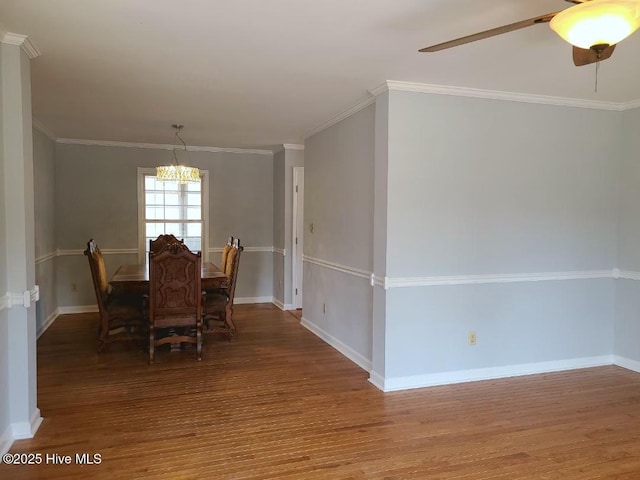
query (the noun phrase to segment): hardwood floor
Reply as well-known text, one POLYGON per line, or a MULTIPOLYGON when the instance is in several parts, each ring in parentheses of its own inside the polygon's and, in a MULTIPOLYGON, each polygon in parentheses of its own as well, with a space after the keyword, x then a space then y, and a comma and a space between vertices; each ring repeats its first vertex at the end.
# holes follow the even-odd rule
POLYGON ((1 479, 113 478, 124 479, 160 478, 271 479, 558 479, 640 479, 640 375, 614 366, 383 394, 367 381, 368 374, 299 325, 297 318, 270 305, 236 306, 238 334, 235 343, 220 337, 206 337, 202 362, 195 362, 193 350, 172 353, 161 349, 156 355, 157 363, 149 367, 145 350, 111 344, 106 354, 95 353, 96 314, 62 315, 40 339, 38 347, 38 404, 45 419, 34 439, 15 442, 11 452, 42 453, 41 466, 0 465, 1 479), (75 453, 101 454, 100 465, 75 465, 75 453), (72 465, 45 465, 45 454, 72 455, 72 465))

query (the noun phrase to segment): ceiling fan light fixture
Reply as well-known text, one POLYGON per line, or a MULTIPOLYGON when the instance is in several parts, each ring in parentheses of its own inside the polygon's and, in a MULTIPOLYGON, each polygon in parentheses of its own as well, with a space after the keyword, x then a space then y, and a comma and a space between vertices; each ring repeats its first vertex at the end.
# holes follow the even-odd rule
POLYGON ((584 49, 589 49, 597 45, 602 46, 614 45, 626 38, 637 30, 640 26, 640 0, 591 0, 569 8, 555 15, 550 23, 550 28, 566 41, 574 46, 584 49))

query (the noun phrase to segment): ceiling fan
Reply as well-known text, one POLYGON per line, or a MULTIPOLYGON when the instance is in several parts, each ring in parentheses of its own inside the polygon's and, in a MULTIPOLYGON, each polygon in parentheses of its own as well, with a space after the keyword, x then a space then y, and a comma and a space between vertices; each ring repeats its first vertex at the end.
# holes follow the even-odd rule
POLYGON ((575 5, 564 10, 542 15, 448 41, 420 49, 419 52, 435 52, 454 47, 539 24, 550 23, 551 29, 568 42, 573 45, 573 60, 576 67, 602 61, 608 59, 612 54, 618 42, 630 35, 640 27, 640 0, 564 0, 575 5))

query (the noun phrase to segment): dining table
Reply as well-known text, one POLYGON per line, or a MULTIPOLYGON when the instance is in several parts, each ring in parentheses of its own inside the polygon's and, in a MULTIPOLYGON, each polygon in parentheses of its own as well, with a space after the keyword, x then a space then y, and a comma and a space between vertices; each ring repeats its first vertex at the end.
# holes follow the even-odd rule
MULTIPOLYGON (((124 264, 119 267, 111 279, 110 283, 113 290, 119 293, 134 294, 147 294, 149 287, 149 265, 148 264, 124 264)), ((201 286, 203 290, 211 290, 229 287, 229 281, 227 276, 213 262, 202 262, 201 271, 201 286)))

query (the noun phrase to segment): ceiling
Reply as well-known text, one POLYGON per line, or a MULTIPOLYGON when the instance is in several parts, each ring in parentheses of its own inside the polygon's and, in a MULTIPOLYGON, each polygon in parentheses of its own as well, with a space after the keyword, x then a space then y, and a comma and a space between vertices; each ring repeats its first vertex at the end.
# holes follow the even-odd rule
POLYGON ((404 81, 601 101, 626 103, 640 99, 640 32, 620 43, 613 57, 600 65, 597 94, 594 90, 595 66, 573 67, 570 47, 544 24, 436 53, 419 53, 418 48, 571 6, 562 0, 231 0, 55 0, 0 0, 0 24, 5 31, 28 36, 42 53, 32 61, 33 116, 59 138, 168 144, 173 142, 172 122, 186 125, 182 135, 189 145, 247 148, 270 148, 278 144, 302 144, 306 133, 369 97, 369 91, 387 80, 404 81))

